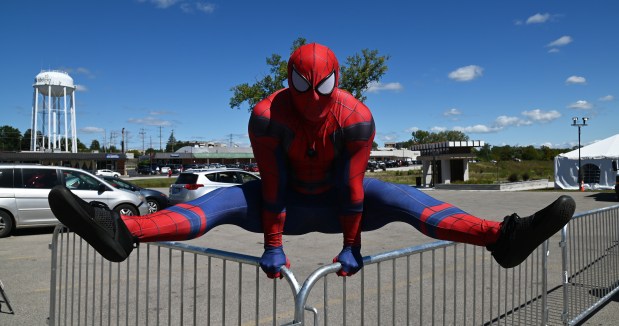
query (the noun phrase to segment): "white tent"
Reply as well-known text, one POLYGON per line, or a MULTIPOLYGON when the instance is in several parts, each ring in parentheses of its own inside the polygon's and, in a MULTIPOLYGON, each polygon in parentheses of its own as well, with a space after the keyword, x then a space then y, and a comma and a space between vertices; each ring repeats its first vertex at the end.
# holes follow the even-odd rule
MULTIPOLYGON (((615 179, 617 172, 612 169, 612 161, 619 160, 619 134, 618 134, 584 147, 580 149, 581 164, 584 177, 585 189, 614 189, 615 179)), ((578 163, 579 151, 577 149, 570 152, 558 155, 554 160, 555 184, 555 188, 570 189, 578 189, 578 163)))

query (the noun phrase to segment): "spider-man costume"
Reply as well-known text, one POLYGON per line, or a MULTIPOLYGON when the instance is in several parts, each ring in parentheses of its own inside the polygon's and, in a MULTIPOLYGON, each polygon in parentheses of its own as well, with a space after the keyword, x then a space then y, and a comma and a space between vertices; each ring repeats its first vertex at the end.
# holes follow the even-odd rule
POLYGON ((218 189, 199 198, 146 216, 117 216, 104 208, 90 206, 61 187, 50 192, 50 206, 60 220, 88 241, 106 258, 121 262, 131 251, 133 242, 183 240, 199 237, 218 225, 233 224, 250 231, 264 233, 264 253, 260 260, 261 267, 270 278, 279 277, 281 266, 290 266, 282 247, 282 234, 302 234, 310 232, 343 233, 343 249, 333 260, 342 264, 339 276, 353 275, 362 267, 361 244, 361 231, 375 230, 393 221, 406 222, 430 237, 486 246, 503 267, 512 267, 520 263, 542 242, 568 222, 576 206, 571 198, 564 195, 552 204, 529 217, 508 216, 502 223, 477 218, 450 204, 439 201, 412 187, 388 183, 364 177, 375 132, 374 121, 368 108, 349 93, 338 88, 339 72, 338 60, 329 48, 315 43, 301 46, 293 53, 288 63, 289 87, 276 92, 257 104, 253 109, 248 128, 255 158, 260 167, 261 181, 251 182, 238 186, 218 189))

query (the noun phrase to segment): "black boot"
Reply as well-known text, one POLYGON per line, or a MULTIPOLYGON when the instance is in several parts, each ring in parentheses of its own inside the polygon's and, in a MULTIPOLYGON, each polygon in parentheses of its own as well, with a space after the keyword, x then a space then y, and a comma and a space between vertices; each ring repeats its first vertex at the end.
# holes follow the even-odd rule
POLYGON ((522 218, 515 214, 505 217, 500 230, 500 236, 497 242, 486 247, 492 254, 497 263, 505 268, 511 268, 520 264, 542 243, 565 226, 570 220, 575 210, 575 201, 569 196, 563 195, 550 205, 528 217, 522 218))
POLYGON ((108 206, 99 202, 88 203, 74 194, 67 188, 63 186, 55 186, 50 192, 48 196, 50 207, 56 218, 71 230, 76 233, 86 241, 98 252, 109 261, 118 262, 124 261, 128 257, 137 241, 131 234, 117 212, 110 210, 108 206))

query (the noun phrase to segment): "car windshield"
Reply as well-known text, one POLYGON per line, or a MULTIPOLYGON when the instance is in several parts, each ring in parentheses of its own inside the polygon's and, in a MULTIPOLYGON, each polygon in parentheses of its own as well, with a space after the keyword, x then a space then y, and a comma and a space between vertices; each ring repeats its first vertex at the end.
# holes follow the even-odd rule
POLYGON ((197 174, 189 173, 181 173, 175 182, 175 184, 194 184, 197 182, 198 176, 197 174))

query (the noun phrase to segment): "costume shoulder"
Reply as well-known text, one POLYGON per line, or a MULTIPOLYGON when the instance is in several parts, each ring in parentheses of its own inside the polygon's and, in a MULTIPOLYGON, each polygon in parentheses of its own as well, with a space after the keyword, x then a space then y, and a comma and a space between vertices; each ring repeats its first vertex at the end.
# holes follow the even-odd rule
POLYGON ((343 131, 344 138, 350 140, 369 140, 373 139, 375 131, 375 124, 371 112, 368 107, 349 93, 343 90, 338 89, 336 100, 338 105, 338 119, 343 131))
POLYGON ((278 90, 256 104, 252 110, 252 112, 249 123, 249 131, 253 133, 257 136, 273 135, 281 133, 284 124, 282 120, 283 115, 281 114, 289 104, 289 93, 287 88, 278 90))

